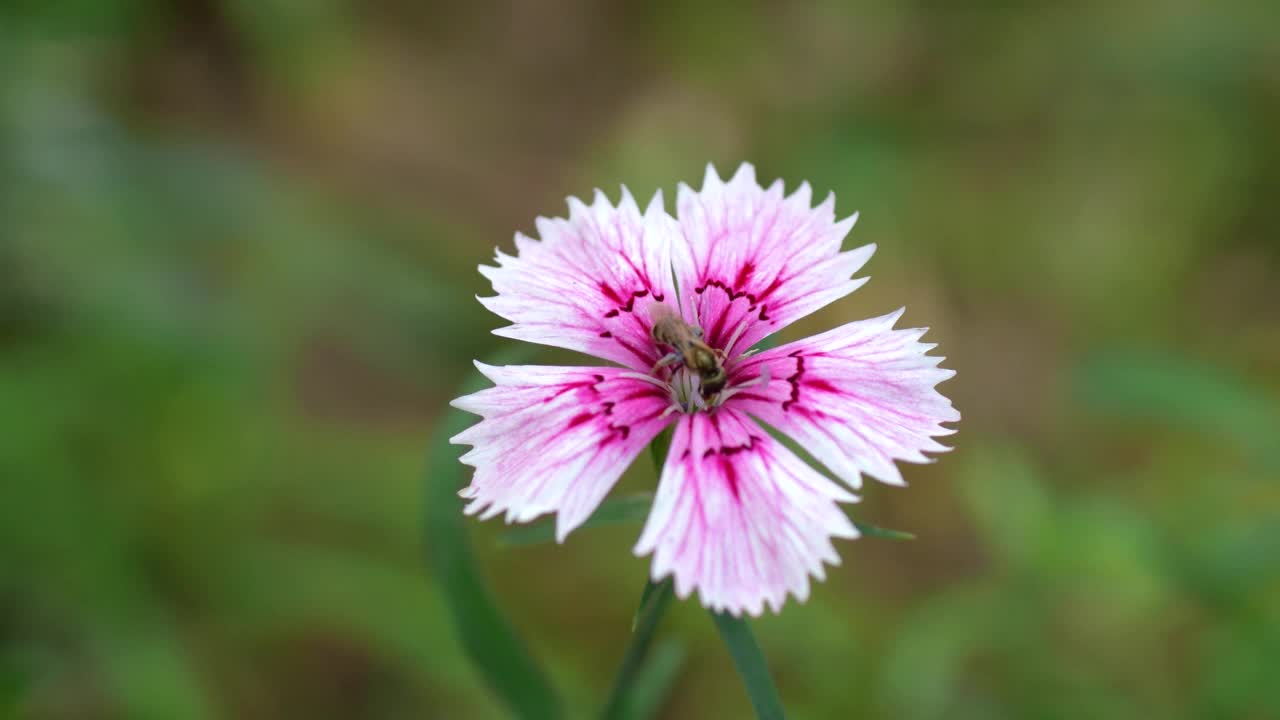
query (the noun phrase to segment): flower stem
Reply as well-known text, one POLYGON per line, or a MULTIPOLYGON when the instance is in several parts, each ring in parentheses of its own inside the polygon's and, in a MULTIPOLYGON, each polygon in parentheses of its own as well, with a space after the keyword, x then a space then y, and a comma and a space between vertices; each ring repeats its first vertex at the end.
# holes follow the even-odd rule
POLYGON ((672 596, 672 583, 669 578, 659 583, 647 582, 633 624, 633 635, 618 671, 605 708, 600 716, 606 720, 617 720, 626 717, 632 688, 653 639, 656 628, 672 596))
MULTIPOLYGON (((617 720, 627 717, 628 702, 634 682, 650 646, 658 623, 671 599, 673 584, 669 577, 659 582, 647 581, 632 623, 633 634, 615 678, 608 701, 601 715, 606 720, 617 720)), ((669 428, 658 435, 650 444, 650 451, 656 470, 660 476, 671 441, 671 432, 669 428)))
POLYGON ((735 666, 745 686, 756 716, 761 720, 783 720, 785 716, 779 695, 769 672, 766 661, 746 619, 733 616, 727 613, 711 612, 723 641, 730 652, 735 666))

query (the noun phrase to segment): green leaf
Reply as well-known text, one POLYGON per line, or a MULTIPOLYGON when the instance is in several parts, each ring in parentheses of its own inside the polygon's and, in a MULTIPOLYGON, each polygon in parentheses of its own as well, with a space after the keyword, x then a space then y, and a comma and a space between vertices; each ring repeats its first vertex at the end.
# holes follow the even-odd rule
POLYGON ((958 484, 980 540, 996 560, 1012 567, 1030 568, 1042 565, 1045 560, 1045 552, 1059 545, 1058 515, 1061 511, 1040 468, 1026 448, 1006 443, 976 443, 964 457, 960 472, 962 482, 958 484))
POLYGON ((884 528, 861 522, 854 521, 854 526, 863 536, 880 538, 894 540, 913 540, 917 538, 913 533, 902 531, 884 528))
POLYGON ((762 339, 749 349, 748 352, 761 352, 775 348, 780 344, 780 335, 777 333, 773 333, 762 339))
POLYGON ((745 686, 756 717, 762 720, 782 720, 785 716, 781 701, 768 669, 766 661, 746 619, 735 617, 727 613, 711 612, 723 641, 731 654, 735 666, 745 686))
POLYGON ((1234 442, 1267 468, 1280 468, 1280 446, 1274 439, 1280 432, 1280 417, 1274 397, 1263 388, 1252 384, 1225 368, 1197 362, 1170 352, 1112 350, 1091 355, 1075 369, 1073 389, 1081 402, 1092 411, 1128 422, 1136 420, 1157 424, 1178 426, 1187 430, 1234 442))
POLYGON ((474 422, 473 418, 459 411, 449 411, 433 439, 426 491, 426 519, 429 556, 465 651, 491 687, 516 717, 532 720, 550 720, 563 717, 561 703, 541 668, 527 650, 507 618, 498 607, 479 573, 466 536, 462 508, 457 493, 464 480, 463 467, 459 462, 460 450, 448 443, 448 439, 474 422))
POLYGON ((115 626, 102 625, 93 629, 91 643, 104 671, 103 680, 122 708, 122 716, 150 718, 178 717, 199 720, 217 717, 217 712, 206 687, 202 684, 198 666, 175 623, 166 616, 164 609, 155 607, 155 614, 148 624, 127 625, 123 622, 115 626))
POLYGON ((668 578, 659 583, 647 582, 640 601, 633 626, 633 635, 618 671, 608 700, 601 716, 607 720, 613 720, 625 717, 624 710, 628 705, 628 699, 633 693, 633 686, 652 641, 658 623, 670 601, 673 589, 672 579, 668 578))
MULTIPOLYGON (((639 493, 622 497, 609 499, 602 503, 592 515, 582 524, 581 529, 645 520, 654 497, 652 493, 639 493)), ((526 525, 516 526, 501 535, 498 542, 503 546, 519 546, 550 542, 555 539, 555 521, 553 517, 547 517, 526 525)))
POLYGON ((0 716, 7 717, 16 717, 18 704, 26 685, 25 678, 9 657, 5 655, 0 655, 0 716))
POLYGON ((668 427, 657 436, 651 442, 649 447, 651 456, 656 472, 660 476, 667 456, 672 439, 672 428, 668 427))
POLYGON ((886 717, 938 718, 953 717, 947 710, 964 696, 965 670, 974 657, 994 651, 992 643, 998 643, 1005 625, 1000 619, 1011 611, 995 583, 978 583, 955 587, 921 601, 898 624, 894 641, 877 661, 880 669, 877 692, 886 717))

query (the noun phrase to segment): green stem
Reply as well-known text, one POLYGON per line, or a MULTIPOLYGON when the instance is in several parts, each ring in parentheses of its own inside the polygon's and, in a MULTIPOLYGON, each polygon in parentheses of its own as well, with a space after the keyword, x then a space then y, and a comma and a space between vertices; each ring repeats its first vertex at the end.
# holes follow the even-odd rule
MULTIPOLYGON (((647 582, 632 623, 633 635, 615 678, 608 701, 601 715, 605 720, 616 720, 624 717, 634 681, 651 644, 658 623, 671 599, 673 588, 671 578, 656 583, 651 580, 647 582)), ((660 476, 671 441, 671 430, 669 429, 656 436, 649 446, 655 468, 660 476)))
POLYGON ((606 707, 600 716, 606 720, 616 720, 626 717, 625 712, 634 682, 651 645, 657 625, 672 597, 672 583, 670 578, 656 584, 651 581, 647 583, 635 618, 633 636, 615 678, 606 707))
POLYGON ((746 620, 726 613, 711 612, 723 641, 730 652, 735 666, 745 686, 756 716, 761 720, 783 720, 785 716, 781 701, 768 669, 764 656, 746 620))

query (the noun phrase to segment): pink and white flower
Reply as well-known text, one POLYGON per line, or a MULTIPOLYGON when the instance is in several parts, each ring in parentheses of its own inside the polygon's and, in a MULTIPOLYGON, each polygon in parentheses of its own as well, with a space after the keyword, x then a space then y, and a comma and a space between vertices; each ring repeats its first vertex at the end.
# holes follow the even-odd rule
POLYGON ((516 234, 516 256, 497 252, 497 267, 481 266, 497 294, 480 302, 512 323, 496 334, 591 354, 621 365, 607 367, 477 366, 495 385, 452 403, 483 419, 451 440, 473 446, 461 459, 476 468, 471 484, 462 491, 467 513, 522 522, 553 511, 560 542, 591 515, 636 456, 665 428, 675 426, 653 507, 634 552, 652 556, 652 579, 673 576, 678 597, 698 591, 704 605, 716 610, 759 615, 766 604, 777 613, 789 593, 805 601, 811 576, 823 579, 823 563, 840 563, 831 540, 859 535, 837 503, 854 501, 863 473, 888 484, 905 484, 895 462, 929 463, 924 453, 947 450, 932 438, 955 432, 941 425, 961 417, 935 386, 954 374, 925 353, 935 346, 919 342, 924 330, 894 330, 902 310, 757 353, 747 350, 779 329, 851 293, 866 280, 851 278, 873 254, 874 244, 843 252, 841 246, 857 215, 836 222, 833 196, 814 208, 807 183, 787 197, 780 180, 763 189, 747 163, 726 183, 709 166, 701 190, 679 187, 678 220, 665 213, 660 192, 643 212, 625 189, 616 207, 599 191, 590 207, 571 197, 569 219, 537 219, 539 240, 516 234), (679 364, 673 372, 659 362, 668 352, 651 335, 656 303, 675 310, 722 358, 729 379, 724 390, 703 399, 698 375, 679 364), (772 436, 761 422, 793 438, 849 489, 814 469, 772 436))

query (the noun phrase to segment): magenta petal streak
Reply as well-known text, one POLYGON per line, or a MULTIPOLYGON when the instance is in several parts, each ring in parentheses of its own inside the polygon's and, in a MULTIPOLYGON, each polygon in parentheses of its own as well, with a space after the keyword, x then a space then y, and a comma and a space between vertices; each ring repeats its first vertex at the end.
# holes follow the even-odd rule
POLYGON ((508 521, 525 522, 547 512, 557 512, 557 537, 559 541, 588 518, 632 461, 671 420, 669 392, 617 368, 592 368, 521 366, 497 367, 476 363, 479 368, 496 386, 455 400, 453 406, 482 416, 483 420, 450 440, 454 443, 474 446, 461 461, 476 468, 472 482, 460 495, 470 500, 465 512, 488 518, 504 512, 508 521))
POLYGON ((568 220, 539 218, 536 223, 541 241, 516 234, 516 257, 497 251, 498 267, 480 266, 480 272, 491 280, 497 296, 478 299, 488 309, 514 324, 494 332, 502 336, 584 352, 646 372, 661 355, 650 339, 649 305, 656 302, 676 303, 669 255, 679 229, 663 209, 661 195, 656 195, 643 215, 626 190, 616 209, 599 191, 590 207, 573 198, 569 199, 570 215, 568 220))
POLYGON ((854 502, 854 496, 813 470, 742 413, 723 407, 713 414, 700 413, 683 416, 677 426, 651 514, 634 552, 653 555, 652 575, 655 580, 671 574, 679 597, 687 597, 696 587, 705 606, 738 614, 744 611, 758 616, 765 602, 777 612, 789 592, 802 601, 809 595, 809 575, 823 579, 823 563, 839 564, 838 557, 831 543, 831 537, 853 538, 858 533, 835 501, 854 502))
POLYGON ((850 277, 874 254, 874 244, 841 253, 841 243, 856 221, 856 215, 835 222, 833 195, 816 208, 811 206, 811 190, 806 183, 789 196, 784 196, 781 180, 764 189, 757 184, 752 166, 744 164, 727 184, 709 167, 699 193, 682 184, 678 194, 679 223, 688 242, 674 246, 673 260, 682 291, 685 316, 698 319, 710 344, 732 357, 798 319, 850 293, 866 281, 850 277))
POLYGON ((752 378, 765 374, 769 384, 745 389, 728 401, 737 409, 749 413, 797 440, 816 458, 852 487, 858 489, 862 472, 888 484, 905 484, 894 460, 922 463, 931 461, 922 453, 948 450, 931 438, 955 432, 940 423, 959 421, 960 415, 934 387, 955 373, 937 367, 943 358, 925 355, 934 345, 918 342, 924 329, 892 330, 893 325, 902 314, 901 310, 881 317, 853 323, 746 358, 732 370, 733 377, 752 378))

